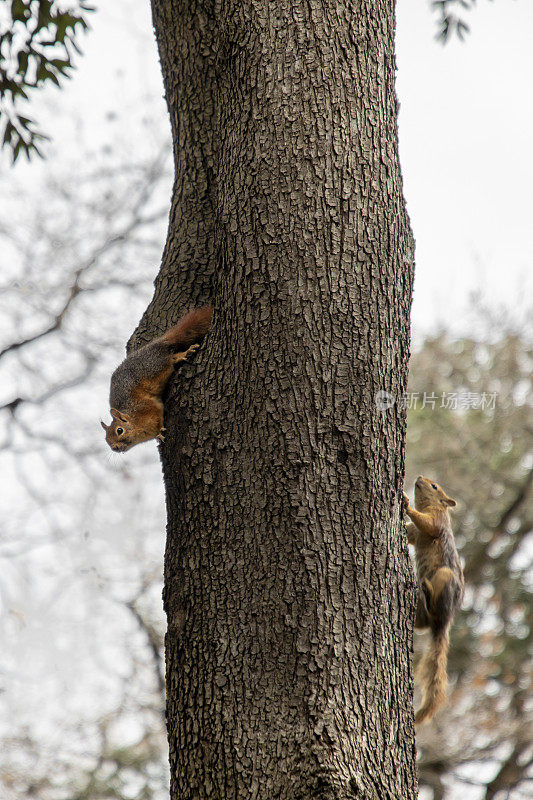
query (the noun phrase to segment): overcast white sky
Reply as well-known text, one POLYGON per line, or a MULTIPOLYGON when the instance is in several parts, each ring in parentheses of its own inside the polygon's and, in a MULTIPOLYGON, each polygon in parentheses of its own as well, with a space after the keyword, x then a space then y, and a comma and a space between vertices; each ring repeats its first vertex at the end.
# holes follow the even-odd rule
POLYGON ((423 0, 398 0, 398 90, 401 106, 399 130, 405 193, 417 244, 417 264, 414 311, 414 322, 425 327, 435 318, 452 325, 463 308, 467 293, 481 288, 492 302, 501 302, 524 311, 527 294, 531 309, 533 236, 531 189, 533 185, 533 108, 532 104, 533 54, 530 35, 533 28, 533 4, 528 0, 478 0, 477 8, 467 16, 472 29, 464 44, 454 40, 444 48, 433 40, 434 20, 423 0))
MULTIPOLYGON (((533 4, 528 0, 478 0, 477 8, 466 16, 472 29, 464 44, 454 40, 444 48, 435 41, 435 19, 426 0, 398 0, 398 92, 401 104, 400 140, 406 199, 417 244, 417 266, 413 314, 415 333, 439 324, 456 329, 464 324, 468 295, 480 289, 491 303, 502 303, 525 316, 527 298, 532 296, 532 213, 531 190, 533 183, 533 106, 531 102, 533 78, 533 4)), ((84 52, 72 81, 60 92, 51 87, 40 99, 35 109, 44 128, 54 136, 46 169, 61 168, 61 159, 84 155, 84 148, 103 145, 110 134, 109 113, 116 111, 123 123, 121 133, 132 152, 149 152, 155 143, 141 123, 147 115, 155 132, 168 130, 157 53, 152 33, 148 0, 119 0, 103 4, 92 17, 92 30, 82 43, 84 52)), ((16 169, 18 176, 34 176, 39 167, 34 163, 16 169)))

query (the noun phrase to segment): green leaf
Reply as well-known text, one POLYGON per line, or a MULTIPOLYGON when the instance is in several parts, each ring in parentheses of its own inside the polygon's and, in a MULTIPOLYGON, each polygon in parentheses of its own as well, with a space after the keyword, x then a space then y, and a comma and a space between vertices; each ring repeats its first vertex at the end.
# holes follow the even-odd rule
POLYGON ((21 147, 25 146, 25 144, 22 139, 19 139, 19 140, 13 149, 13 154, 12 163, 14 164, 16 161, 18 157, 21 147))
POLYGON ((70 63, 70 59, 62 60, 64 59, 51 59, 49 63, 53 65, 55 69, 56 69, 63 74, 65 69, 72 69, 72 64, 70 63))
POLYGON ((8 119, 6 124, 2 144, 4 145, 10 143, 14 132, 15 134, 15 128, 8 119))
POLYGON ((48 26, 52 20, 51 10, 52 6, 52 0, 40 0, 39 7, 38 18, 36 27, 35 31, 38 31, 48 26))
POLYGON ((21 0, 13 0, 11 7, 11 13, 13 21, 26 22, 30 18, 31 14, 30 7, 30 2, 26 3, 21 0))
POLYGON ((22 50, 17 54, 18 66, 17 72, 20 76, 24 78, 28 69, 29 53, 30 52, 22 50))

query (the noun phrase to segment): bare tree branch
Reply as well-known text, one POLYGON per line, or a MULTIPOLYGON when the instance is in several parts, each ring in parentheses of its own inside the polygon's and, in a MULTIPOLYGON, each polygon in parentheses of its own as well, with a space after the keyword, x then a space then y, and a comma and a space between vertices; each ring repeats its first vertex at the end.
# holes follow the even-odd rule
POLYGON ((521 783, 533 761, 533 755, 524 762, 520 764, 520 759, 523 754, 531 745, 522 742, 515 745, 511 753, 503 762, 500 769, 494 778, 487 784, 485 794, 485 800, 493 800, 499 792, 504 791, 509 792, 521 783))
POLYGON ((493 528, 494 533, 491 542, 504 532, 509 521, 516 513, 527 498, 533 482, 533 467, 527 475, 522 485, 518 490, 514 498, 501 515, 499 520, 493 528))
POLYGON ((145 619, 137 606, 135 601, 128 601, 125 604, 135 618, 139 626, 146 636, 150 649, 152 655, 158 688, 163 699, 165 696, 165 691, 164 668, 161 653, 161 637, 155 628, 145 619))

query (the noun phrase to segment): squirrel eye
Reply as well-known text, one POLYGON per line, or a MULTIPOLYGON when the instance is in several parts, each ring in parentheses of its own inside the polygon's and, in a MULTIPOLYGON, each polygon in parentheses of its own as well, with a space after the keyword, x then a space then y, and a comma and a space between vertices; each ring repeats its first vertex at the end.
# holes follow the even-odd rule
POLYGON ((116 432, 118 436, 122 435, 124 431, 122 427, 117 427, 116 432))
POLYGON ((431 487, 435 490, 437 490, 437 485, 433 483, 432 482, 431 487))

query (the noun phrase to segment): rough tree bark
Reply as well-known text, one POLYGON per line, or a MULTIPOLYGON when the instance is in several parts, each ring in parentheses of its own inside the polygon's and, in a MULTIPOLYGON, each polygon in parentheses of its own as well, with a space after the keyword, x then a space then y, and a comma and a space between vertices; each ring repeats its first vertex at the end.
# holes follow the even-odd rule
POLYGON ((396 396, 405 391, 413 260, 412 239, 403 199, 397 147, 393 0, 151 0, 173 134, 176 174, 167 241, 155 294, 135 337, 142 342, 175 321, 186 308, 214 300, 215 324, 194 365, 186 367, 173 384, 166 402, 167 440, 161 449, 169 515, 164 598, 167 615, 167 707, 173 800, 415 798, 416 791, 411 662, 411 640, 414 588, 398 506, 403 476, 404 415, 395 406, 384 414, 375 406, 375 393, 383 388, 396 396))

